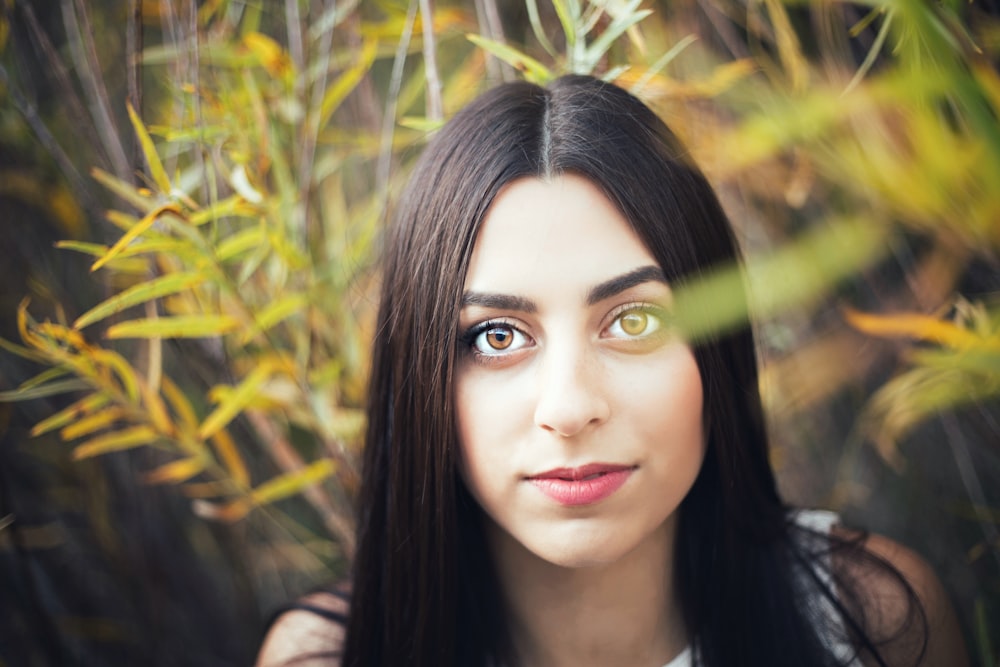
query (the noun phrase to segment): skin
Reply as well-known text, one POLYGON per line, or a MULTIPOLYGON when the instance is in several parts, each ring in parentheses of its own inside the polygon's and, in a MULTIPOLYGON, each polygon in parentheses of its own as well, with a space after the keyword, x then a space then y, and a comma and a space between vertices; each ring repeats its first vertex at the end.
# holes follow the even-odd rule
POLYGON ((494 202, 480 232, 465 283, 465 297, 459 325, 463 342, 455 381, 463 480, 489 518, 488 533, 512 620, 516 645, 525 665, 664 665, 687 645, 671 581, 677 509, 696 478, 704 457, 701 377, 691 350, 669 330, 670 291, 653 258, 612 203, 589 180, 571 174, 548 179, 521 179, 507 186, 494 202), (627 481, 610 496, 590 504, 567 506, 541 492, 532 479, 546 471, 596 463, 626 467, 627 481))

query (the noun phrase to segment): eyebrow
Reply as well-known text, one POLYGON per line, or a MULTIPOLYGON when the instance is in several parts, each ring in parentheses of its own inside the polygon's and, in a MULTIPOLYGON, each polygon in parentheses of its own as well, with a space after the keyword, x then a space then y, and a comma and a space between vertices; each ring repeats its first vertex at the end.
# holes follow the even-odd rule
MULTIPOLYGON (((598 284, 589 291, 586 300, 587 305, 593 305, 638 285, 652 281, 668 283, 660 267, 650 265, 638 268, 598 284)), ((502 310, 507 310, 528 313, 533 313, 537 311, 537 305, 529 299, 523 297, 505 294, 473 292, 468 291, 463 294, 461 306, 465 307, 473 305, 502 310)))
POLYGON ((661 269, 657 266, 649 265, 634 270, 601 283, 590 290, 586 301, 587 305, 593 305, 597 303, 638 285, 652 281, 668 283, 661 269))

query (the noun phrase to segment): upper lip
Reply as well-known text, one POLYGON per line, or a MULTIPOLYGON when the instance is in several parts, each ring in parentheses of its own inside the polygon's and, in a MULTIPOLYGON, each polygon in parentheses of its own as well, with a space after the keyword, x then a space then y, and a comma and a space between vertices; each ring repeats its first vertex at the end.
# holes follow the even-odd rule
POLYGON ((636 466, 631 465, 604 463, 593 463, 577 467, 566 467, 556 468, 529 476, 528 479, 559 479, 573 481, 579 481, 596 474, 605 474, 632 469, 636 466))

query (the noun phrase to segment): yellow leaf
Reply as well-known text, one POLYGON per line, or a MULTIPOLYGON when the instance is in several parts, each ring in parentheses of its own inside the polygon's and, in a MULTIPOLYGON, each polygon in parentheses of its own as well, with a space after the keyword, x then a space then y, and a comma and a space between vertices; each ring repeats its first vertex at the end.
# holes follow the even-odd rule
POLYGON ((281 75, 288 71, 292 65, 289 57, 278 43, 270 37, 258 32, 249 32, 243 36, 244 46, 255 55, 259 63, 273 75, 281 75))
POLYGON ((216 257, 220 262, 224 262, 260 246, 267 238, 263 226, 256 226, 242 230, 228 237, 216 246, 216 257))
POLYGON ((373 38, 367 38, 364 42, 359 56, 355 64, 342 73, 327 90, 321 103, 319 121, 321 126, 326 124, 330 117, 343 101, 360 82, 371 67, 377 54, 378 40, 373 38))
POLYGON ((37 325, 36 329, 39 333, 72 347, 81 350, 89 347, 83 337, 79 332, 59 324, 48 322, 44 322, 37 325))
POLYGON ((90 434, 107 427, 125 415, 125 411, 121 407, 117 406, 111 406, 92 414, 64 427, 60 432, 60 436, 64 441, 72 440, 90 434))
POLYGON ((78 401, 45 419, 34 426, 31 431, 31 436, 38 436, 64 426, 72 421, 77 420, 107 404, 109 400, 108 395, 101 393, 95 393, 78 401))
POLYGON ((958 349, 978 348, 983 349, 1000 350, 1000 338, 984 338, 972 331, 959 327, 953 323, 930 316, 913 313, 904 313, 882 316, 864 313, 851 309, 845 309, 845 317, 852 326, 867 334, 880 337, 905 337, 939 344, 948 347, 958 349))
POLYGON ((270 329, 278 323, 308 306, 308 299, 305 295, 294 294, 279 299, 268 306, 257 315, 255 326, 247 330, 242 339, 243 344, 248 342, 261 333, 270 329))
POLYGON ((195 338, 219 336, 232 331, 240 326, 239 321, 229 315, 200 315, 192 316, 165 317, 153 319, 139 319, 121 323, 109 328, 106 335, 110 339, 159 337, 166 338, 195 338))
POLYGON ((72 250, 97 257, 104 255, 108 250, 108 246, 103 244, 91 243, 79 241, 67 240, 56 241, 55 248, 72 250))
POLYGON ((250 495, 251 501, 258 506, 286 498, 300 492, 307 487, 317 483, 330 476, 336 471, 336 464, 331 459, 321 459, 299 470, 281 475, 262 484, 252 491, 250 495))
POLYGON ((139 383, 132 367, 122 356, 111 350, 95 349, 90 351, 90 358, 95 362, 103 364, 111 369, 117 374, 128 397, 133 403, 137 401, 139 396, 139 383))
POLYGON ((95 262, 91 267, 91 271, 95 271, 121 253, 132 241, 150 228, 160 216, 166 213, 171 213, 180 217, 182 216, 180 209, 175 204, 165 204, 155 208, 140 220, 111 247, 106 254, 95 262))
POLYGON ((195 273, 178 273, 163 276, 134 286, 94 307, 82 315, 74 322, 73 327, 77 329, 83 328, 130 307, 154 299, 185 290, 199 284, 206 279, 203 275, 195 273))
POLYGON ((198 474, 204 470, 205 466, 204 460, 199 457, 193 457, 172 462, 159 467, 154 470, 147 473, 142 477, 148 484, 177 483, 183 482, 198 474))
POLYGON ((153 429, 147 426, 140 426, 100 436, 79 445, 73 451, 72 456, 74 460, 79 460, 110 452, 125 450, 152 443, 157 439, 157 435, 153 429))
POLYGON ((235 194, 201 209, 190 215, 189 221, 190 225, 198 226, 227 217, 250 217, 258 214, 260 209, 250 204, 241 194, 235 194))
POLYGON ((216 408, 203 422, 198 432, 198 438, 207 439, 216 433, 234 418, 256 398, 260 391, 261 387, 269 378, 274 371, 273 365, 269 363, 264 363, 254 369, 216 408))
POLYGON ((226 429, 222 428, 212 436, 212 440, 215 445, 217 451, 225 466, 236 482, 244 488, 249 486, 250 482, 249 473, 236 445, 226 429))
POLYGON ((157 152, 155 146, 142 121, 130 103, 126 102, 128 114, 142 149, 153 180, 163 194, 168 195, 172 189, 168 178, 157 152))
POLYGON ((183 393, 169 377, 163 377, 162 382, 162 390, 167 400, 182 423, 192 429, 196 428, 198 423, 198 418, 192 406, 183 393))
POLYGON ((151 387, 148 381, 143 381, 139 383, 139 388, 143 398, 143 404, 154 427, 161 433, 168 435, 173 434, 175 430, 167 412, 165 404, 159 393, 151 387))

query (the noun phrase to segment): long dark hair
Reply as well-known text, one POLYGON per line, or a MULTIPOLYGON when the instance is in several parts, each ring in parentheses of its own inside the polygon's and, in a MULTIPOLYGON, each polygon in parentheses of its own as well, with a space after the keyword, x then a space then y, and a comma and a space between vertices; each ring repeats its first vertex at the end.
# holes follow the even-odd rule
MULTIPOLYGON (((674 285, 681 285, 716 267, 738 261, 738 250, 728 221, 712 189, 673 134, 652 111, 624 90, 588 77, 569 76, 544 88, 524 82, 492 89, 455 116, 433 140, 417 164, 386 241, 380 311, 374 344, 363 482, 359 504, 359 536, 343 665, 482 665, 513 663, 497 581, 483 535, 481 513, 459 480, 453 395, 459 312, 464 280, 479 226, 499 190, 519 177, 574 173, 588 178, 619 208, 674 285)), ((824 560, 797 545, 769 463, 752 331, 748 326, 700 342, 693 348, 703 381, 707 456, 693 488, 681 505, 675 569, 686 625, 702 665, 817 665, 834 663, 816 629, 821 619, 803 600, 817 597, 801 590, 809 578, 838 607, 828 579, 813 576, 809 563, 824 560)), ((853 640, 874 651, 861 624, 848 621, 853 640)))

